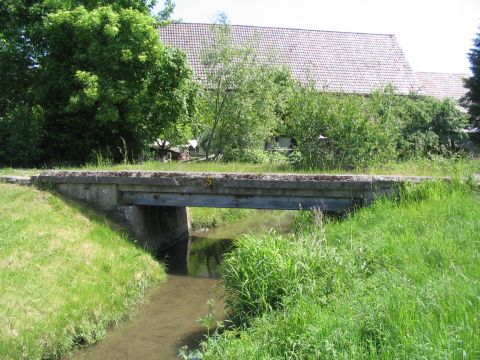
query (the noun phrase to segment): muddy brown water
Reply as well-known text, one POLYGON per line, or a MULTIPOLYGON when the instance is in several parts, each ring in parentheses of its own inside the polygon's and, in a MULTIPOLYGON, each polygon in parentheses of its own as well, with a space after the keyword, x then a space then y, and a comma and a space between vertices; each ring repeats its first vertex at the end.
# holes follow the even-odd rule
POLYGON ((197 231, 192 235, 188 264, 188 275, 169 274, 165 283, 149 291, 146 298, 132 318, 122 325, 113 327, 108 333, 105 339, 94 345, 78 351, 72 356, 64 359, 77 360, 162 360, 179 359, 178 354, 181 347, 186 345, 191 349, 198 347, 199 342, 205 338, 205 328, 198 323, 198 319, 206 315, 209 310, 207 301, 213 298, 218 321, 227 318, 224 309, 223 292, 219 280, 219 267, 223 256, 232 246, 232 240, 242 234, 250 233, 261 234, 269 231, 288 232, 291 228, 292 212, 260 211, 254 215, 238 222, 206 231, 197 231))
POLYGON ((218 285, 218 280, 175 275, 171 275, 164 284, 150 292, 147 299, 132 318, 122 326, 115 327, 108 333, 106 338, 97 344, 78 352, 72 359, 81 360, 129 360, 138 359, 149 360, 178 359, 179 348, 186 345, 193 349, 204 336, 204 329, 196 320, 208 313, 208 307, 206 301, 211 298, 216 299, 217 313, 222 313, 223 303, 218 285))

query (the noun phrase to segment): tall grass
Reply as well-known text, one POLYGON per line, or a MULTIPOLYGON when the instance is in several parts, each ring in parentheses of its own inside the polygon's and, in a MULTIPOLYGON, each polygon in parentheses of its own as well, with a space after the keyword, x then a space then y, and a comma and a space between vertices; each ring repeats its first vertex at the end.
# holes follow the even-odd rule
POLYGON ((104 219, 80 207, 75 207, 48 193, 31 188, 0 184, 0 359, 55 359, 79 345, 91 343, 103 338, 108 327, 128 316, 143 297, 145 289, 165 279, 164 268, 148 254, 134 245, 126 236, 110 228, 104 219))
MULTIPOLYGON (((108 159, 99 154, 96 162, 80 167, 64 167, 56 168, 52 170, 73 170, 106 171, 134 170, 147 171, 225 172, 238 173, 339 173, 381 174, 443 176, 455 174, 460 176, 470 174, 474 172, 480 172, 480 159, 456 158, 447 158, 437 157, 433 159, 421 159, 399 162, 387 162, 373 167, 359 167, 347 171, 343 169, 327 169, 312 167, 297 167, 284 163, 274 163, 262 164, 227 162, 176 162, 164 163, 156 161, 149 161, 141 163, 121 164, 114 165, 108 159)), ((5 167, 0 169, 0 175, 7 175, 30 176, 40 173, 48 168, 28 169, 5 167)))
POLYGON ((462 184, 429 183, 405 189, 398 202, 382 200, 342 221, 329 221, 324 226, 314 225, 303 228, 292 238, 273 235, 262 237, 244 237, 238 241, 236 249, 226 257, 223 268, 228 305, 240 322, 239 327, 208 339, 204 344, 203 353, 205 359, 310 359, 337 358, 360 359, 424 358, 433 359, 476 359, 480 356, 480 206, 478 190, 462 184))

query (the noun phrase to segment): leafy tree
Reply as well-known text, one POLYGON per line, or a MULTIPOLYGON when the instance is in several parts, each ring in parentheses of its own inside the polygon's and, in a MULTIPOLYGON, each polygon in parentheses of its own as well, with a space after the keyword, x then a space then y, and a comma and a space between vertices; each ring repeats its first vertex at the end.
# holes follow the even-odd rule
POLYGON ((175 3, 171 0, 165 0, 164 6, 162 10, 158 12, 156 16, 156 20, 162 25, 167 24, 171 21, 171 17, 173 13, 175 8, 175 3))
POLYGON ((271 136, 278 125, 279 118, 276 112, 278 101, 278 95, 282 90, 281 78, 286 75, 284 71, 271 67, 266 61, 262 63, 255 52, 255 39, 251 39, 240 46, 233 41, 230 27, 224 17, 222 23, 213 27, 214 39, 203 59, 206 79, 204 95, 202 101, 202 115, 204 122, 204 144, 207 160, 212 150, 218 155, 223 155, 225 159, 247 160, 249 153, 263 150, 264 141, 271 136))
POLYGON ((399 155, 401 158, 424 157, 434 154, 445 155, 449 155, 459 150, 459 141, 463 134, 460 130, 468 124, 467 116, 459 110, 457 102, 452 99, 439 100, 432 97, 417 97, 413 96, 407 97, 396 96, 396 107, 393 109, 398 122, 401 126, 401 133, 398 142, 399 155))
POLYGON ((477 126, 480 126, 480 32, 474 41, 473 47, 468 55, 471 64, 470 68, 472 72, 472 77, 465 80, 465 86, 468 90, 464 100, 469 109, 469 112, 477 126))
POLYGON ((343 168, 367 166, 373 163, 391 159, 396 157, 396 139, 386 135, 392 132, 391 127, 394 122, 390 116, 380 116, 368 106, 368 100, 360 95, 321 93, 317 91, 314 85, 300 86, 292 98, 289 107, 287 134, 296 139, 297 145, 295 159, 304 166, 318 168, 343 168))
MULTIPOLYGON (((130 152, 138 153, 144 145, 156 139, 163 129, 188 117, 192 101, 191 72, 186 64, 186 56, 179 51, 164 47, 160 42, 155 20, 149 12, 155 2, 140 0, 103 1, 35 1, 28 6, 22 1, 8 0, 0 15, 1 24, 9 24, 9 28, 0 30, 0 80, 4 80, 0 89, 0 140, 15 144, 18 138, 15 126, 29 120, 39 128, 38 136, 30 137, 37 146, 36 156, 24 159, 33 163, 38 161, 55 162, 64 161, 84 162, 93 150, 108 151, 118 157, 125 154, 117 150, 125 142, 130 152), (14 72, 8 72, 7 60, 11 60, 14 72)), ((10 151, 0 153, 0 163, 18 163, 10 151)))

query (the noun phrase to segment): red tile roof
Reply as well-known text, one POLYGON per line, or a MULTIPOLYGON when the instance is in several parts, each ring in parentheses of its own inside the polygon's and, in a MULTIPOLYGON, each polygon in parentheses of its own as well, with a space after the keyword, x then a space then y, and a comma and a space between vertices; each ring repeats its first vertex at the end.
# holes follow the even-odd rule
MULTIPOLYGON (((367 94, 376 89, 392 84, 398 93, 403 94, 420 90, 420 85, 415 75, 398 44, 394 35, 294 29, 231 25, 232 36, 236 44, 241 44, 255 37, 258 57, 271 59, 278 64, 290 67, 293 77, 305 83, 311 80, 315 81, 318 89, 323 91, 367 94)), ((211 24, 181 23, 173 23, 159 29, 160 35, 165 44, 177 47, 186 52, 197 78, 201 81, 204 76, 202 68, 202 57, 214 37, 211 24)))
POLYGON ((448 97, 458 100, 466 94, 467 90, 464 86, 463 78, 469 77, 469 74, 438 73, 432 72, 417 72, 417 77, 421 84, 425 94, 441 99, 448 97))

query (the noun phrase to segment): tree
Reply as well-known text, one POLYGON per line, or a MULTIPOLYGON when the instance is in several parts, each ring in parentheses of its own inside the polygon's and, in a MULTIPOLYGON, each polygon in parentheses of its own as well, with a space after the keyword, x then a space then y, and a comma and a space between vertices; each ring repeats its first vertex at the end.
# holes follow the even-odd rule
MULTIPOLYGON (((12 25, 11 29, 1 30, 0 40, 1 80, 7 80, 6 85, 0 89, 0 139, 11 143, 15 132, 15 124, 23 122, 20 116, 28 115, 39 127, 40 138, 35 140, 40 153, 36 161, 55 162, 84 162, 93 151, 108 151, 118 157, 125 156, 125 150, 118 151, 126 143, 130 154, 139 152, 145 145, 156 139, 163 129, 188 117, 192 102, 191 73, 183 53, 163 46, 160 42, 155 20, 149 12, 154 2, 138 0, 108 1, 78 1, 54 2, 45 0, 36 2, 31 6, 24 6, 22 1, 9 1, 9 8, 0 14, 0 22, 12 25), (4 59, 13 59, 15 72, 8 75, 4 59)), ((0 153, 0 163, 12 162, 12 153, 0 153)))
POLYGON ((478 33, 476 38, 474 41, 473 47, 468 55, 471 64, 470 68, 472 73, 471 77, 465 80, 465 86, 468 90, 466 95, 464 99, 464 103, 468 106, 469 112, 471 116, 473 121, 480 127, 480 33, 478 33))
POLYGON ((171 21, 171 17, 173 13, 175 8, 175 3, 171 0, 165 0, 164 6, 162 10, 157 13, 156 18, 157 22, 162 25, 167 24, 171 21))
POLYGON ((252 150, 263 150, 264 141, 272 135, 278 124, 279 118, 276 112, 278 94, 281 90, 279 79, 284 75, 284 71, 271 67, 266 59, 260 60, 255 51, 255 39, 250 39, 241 45, 235 44, 232 38, 231 29, 223 15, 222 23, 214 26, 213 42, 204 55, 203 60, 206 79, 202 101, 202 115, 204 122, 204 137, 203 141, 207 160, 212 150, 218 155, 222 155, 228 160, 246 159, 247 153, 252 150))

